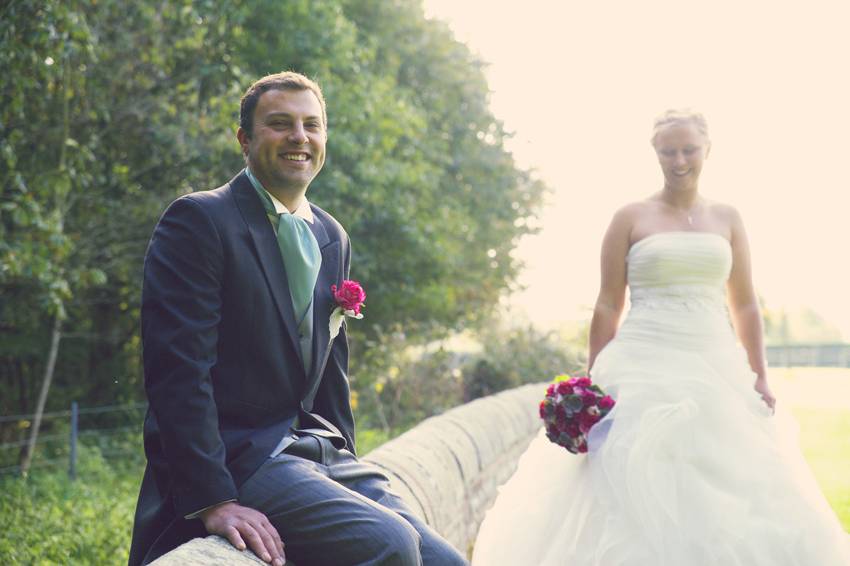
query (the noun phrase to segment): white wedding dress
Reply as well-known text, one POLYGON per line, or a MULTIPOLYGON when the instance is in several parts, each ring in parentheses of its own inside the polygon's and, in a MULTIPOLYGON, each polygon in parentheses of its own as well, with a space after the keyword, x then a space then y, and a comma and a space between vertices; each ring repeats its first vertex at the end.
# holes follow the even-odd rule
POLYGON ((743 349, 737 344, 725 306, 725 284, 733 262, 729 242, 720 235, 702 232, 664 232, 634 243, 627 256, 631 308, 616 336, 599 354, 590 377, 618 401, 614 409, 589 432, 589 454, 576 456, 551 443, 541 431, 519 461, 517 471, 501 489, 494 507, 488 512, 475 543, 472 566, 850 566, 850 540, 826 502, 799 450, 794 420, 783 412, 781 401, 774 417, 753 388, 754 380, 743 349))

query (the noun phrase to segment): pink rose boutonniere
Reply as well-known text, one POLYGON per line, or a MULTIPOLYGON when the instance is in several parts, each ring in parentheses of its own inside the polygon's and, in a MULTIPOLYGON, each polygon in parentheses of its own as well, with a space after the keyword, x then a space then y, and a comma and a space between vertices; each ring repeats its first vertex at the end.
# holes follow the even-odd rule
POLYGON ((354 280, 343 280, 341 287, 338 288, 335 284, 330 287, 335 301, 336 306, 330 316, 329 327, 331 340, 335 338, 338 334, 342 323, 346 316, 357 319, 363 319, 361 311, 366 295, 360 283, 354 280))

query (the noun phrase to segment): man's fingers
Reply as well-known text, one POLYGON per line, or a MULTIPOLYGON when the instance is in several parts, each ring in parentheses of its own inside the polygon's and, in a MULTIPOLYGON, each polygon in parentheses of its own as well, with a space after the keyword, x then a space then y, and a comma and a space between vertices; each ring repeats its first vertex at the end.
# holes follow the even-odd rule
POLYGON ((263 525, 266 530, 270 535, 275 543, 275 547, 279 549, 282 556, 285 546, 277 530, 265 516, 263 518, 263 525))
POLYGON ((266 562, 271 562, 273 557, 272 553, 277 556, 277 551, 274 547, 272 539, 265 531, 265 529, 246 522, 243 527, 243 536, 247 539, 250 549, 261 559, 266 562))
POLYGON ((262 560, 278 566, 283 566, 285 559, 283 544, 275 527, 270 523, 265 515, 257 510, 242 506, 234 502, 227 502, 205 512, 201 517, 208 532, 225 536, 232 545, 239 550, 244 550, 248 548, 262 560))
POLYGON ((227 526, 224 533, 229 542, 236 548, 240 550, 245 550, 246 545, 238 529, 234 526, 230 525, 231 526, 227 526))
POLYGON ((268 520, 264 515, 261 522, 261 525, 268 537, 272 546, 269 548, 274 548, 275 552, 272 553, 272 562, 274 566, 283 566, 285 560, 284 544, 279 535, 277 530, 268 520))
POLYGON ((277 541, 268 528, 274 529, 267 521, 262 520, 257 530, 270 557, 269 560, 270 561, 280 558, 281 549, 277 541))

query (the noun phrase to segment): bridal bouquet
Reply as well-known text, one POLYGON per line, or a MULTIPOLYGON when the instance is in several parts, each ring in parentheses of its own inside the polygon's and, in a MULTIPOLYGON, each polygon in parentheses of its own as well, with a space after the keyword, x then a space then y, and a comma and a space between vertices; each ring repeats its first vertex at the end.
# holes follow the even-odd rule
POLYGON ((572 453, 586 453, 588 449, 586 436, 591 427, 608 414, 615 404, 614 399, 604 393, 600 387, 593 384, 589 377, 572 377, 563 375, 555 378, 554 382, 548 386, 545 396, 539 406, 539 413, 544 422, 547 437, 553 442, 565 448, 572 453))

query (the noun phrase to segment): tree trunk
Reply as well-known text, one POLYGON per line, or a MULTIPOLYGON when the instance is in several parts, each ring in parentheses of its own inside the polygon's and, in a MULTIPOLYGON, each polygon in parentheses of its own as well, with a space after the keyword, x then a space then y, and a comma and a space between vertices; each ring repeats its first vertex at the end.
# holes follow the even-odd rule
POLYGON ((61 327, 61 317, 58 312, 54 317, 54 321, 51 339, 51 343, 46 366, 29 439, 20 464, 22 475, 26 475, 30 467, 49 389, 52 381, 57 357, 62 334, 61 327))

